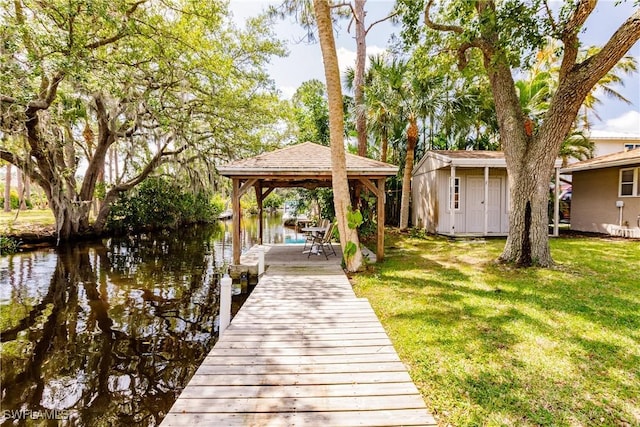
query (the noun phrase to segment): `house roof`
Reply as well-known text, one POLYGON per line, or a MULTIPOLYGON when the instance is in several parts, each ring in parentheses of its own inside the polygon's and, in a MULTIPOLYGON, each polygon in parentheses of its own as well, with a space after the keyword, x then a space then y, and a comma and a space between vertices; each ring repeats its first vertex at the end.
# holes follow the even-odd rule
POLYGON ((580 171, 605 168, 611 167, 631 165, 640 163, 640 149, 635 149, 622 152, 614 153, 597 157, 576 163, 573 164, 565 168, 561 169, 561 173, 570 173, 580 171))
MULTIPOLYGON (((473 168, 485 167, 500 168, 506 168, 506 159, 503 151, 469 150, 428 150, 418 164, 414 167, 413 172, 414 176, 420 170, 425 162, 430 158, 440 162, 436 169, 444 168, 449 166, 473 168)), ((555 167, 559 168, 561 164, 561 159, 557 159, 555 163, 555 167)))
POLYGON ((589 138, 595 141, 606 140, 619 140, 640 141, 640 128, 639 131, 634 133, 628 132, 623 132, 603 130, 591 130, 589 133, 589 138))
POLYGON ((438 169, 451 166, 462 167, 481 167, 506 168, 506 161, 504 156, 504 152, 498 151, 468 150, 429 150, 412 170, 415 175, 423 166, 428 159, 433 159, 440 164, 435 168, 438 169))
POLYGON ((504 159, 504 152, 500 151, 467 150, 432 150, 429 152, 434 153, 454 159, 504 159))
MULTIPOLYGON (((331 148, 310 142, 305 142, 262 154, 257 156, 232 162, 217 168, 222 176, 246 177, 295 176, 303 178, 324 177, 330 177, 332 173, 331 148)), ((351 154, 345 152, 347 173, 351 176, 366 176, 381 177, 395 175, 398 170, 396 166, 386 163, 351 154)))

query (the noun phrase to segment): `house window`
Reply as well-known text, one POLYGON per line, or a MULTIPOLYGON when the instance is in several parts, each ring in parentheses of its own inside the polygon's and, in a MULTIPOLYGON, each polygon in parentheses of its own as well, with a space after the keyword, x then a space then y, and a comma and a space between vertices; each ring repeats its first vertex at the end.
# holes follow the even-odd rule
POLYGON ((639 172, 640 168, 631 168, 627 169, 620 169, 620 179, 619 196, 629 196, 640 195, 640 191, 638 183, 639 179, 639 172))
POLYGON ((460 180, 459 176, 454 178, 450 178, 449 197, 449 209, 460 210, 460 180))
POLYGON ((630 143, 628 144, 624 144, 624 151, 627 151, 640 148, 640 144, 634 144, 630 143))

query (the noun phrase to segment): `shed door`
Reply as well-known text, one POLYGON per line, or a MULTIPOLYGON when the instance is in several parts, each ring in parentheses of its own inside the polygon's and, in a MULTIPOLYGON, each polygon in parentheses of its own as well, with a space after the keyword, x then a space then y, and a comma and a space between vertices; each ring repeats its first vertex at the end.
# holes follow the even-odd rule
MULTIPOLYGON (((473 233, 484 233, 484 178, 481 176, 467 176, 466 221, 466 232, 473 233)), ((488 207, 488 232, 500 232, 501 218, 501 205, 502 179, 498 177, 490 177, 488 185, 489 206, 488 207)))

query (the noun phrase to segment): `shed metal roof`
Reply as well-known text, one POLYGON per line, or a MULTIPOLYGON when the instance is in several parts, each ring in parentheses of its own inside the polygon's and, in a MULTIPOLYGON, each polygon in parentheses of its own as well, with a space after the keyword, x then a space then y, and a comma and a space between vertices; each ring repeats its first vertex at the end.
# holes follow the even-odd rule
MULTIPOLYGON (((412 174, 417 175, 429 158, 434 159, 439 163, 437 169, 443 168, 451 166, 466 168, 480 168, 484 167, 499 168, 507 168, 504 151, 473 150, 428 150, 418 164, 414 168, 412 174)), ((555 166, 558 169, 561 165, 561 159, 556 159, 555 166)))

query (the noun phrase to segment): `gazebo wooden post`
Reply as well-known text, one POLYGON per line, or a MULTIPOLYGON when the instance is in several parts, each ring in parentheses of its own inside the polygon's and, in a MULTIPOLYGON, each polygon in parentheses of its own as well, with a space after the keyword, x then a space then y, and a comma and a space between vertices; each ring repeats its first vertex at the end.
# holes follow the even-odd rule
POLYGON ((233 262, 234 265, 240 265, 240 260, 241 249, 240 246, 240 226, 241 220, 240 197, 240 180, 233 177, 232 182, 232 221, 233 227, 232 240, 233 262))
POLYGON ((262 181, 258 180, 255 185, 255 189, 258 208, 259 222, 259 228, 258 241, 261 246, 263 243, 263 200, 262 185, 262 181))
POLYGON ((386 178, 379 178, 377 182, 377 243, 376 254, 377 262, 381 262, 384 258, 384 241, 385 219, 385 204, 386 200, 385 187, 386 178))
POLYGON ((377 199, 377 233, 376 260, 381 262, 384 258, 384 235, 385 213, 385 186, 386 178, 378 178, 375 185, 372 180, 367 177, 360 177, 359 181, 375 195, 377 199))
MULTIPOLYGON (((253 158, 240 160, 217 168, 219 173, 232 179, 233 192, 232 196, 233 224, 232 242, 233 246, 233 263, 239 266, 241 251, 241 215, 240 200, 242 195, 252 187, 255 189, 259 208, 259 241, 264 244, 264 199, 276 188, 300 187, 311 189, 318 187, 330 187, 332 178, 331 149, 327 147, 307 142, 260 155, 253 158), (292 165, 291 159, 297 159, 292 165)), ((366 188, 377 196, 377 215, 378 219, 376 256, 379 261, 384 259, 385 178, 397 174, 398 167, 374 160, 346 153, 348 183, 361 189, 366 188)))

